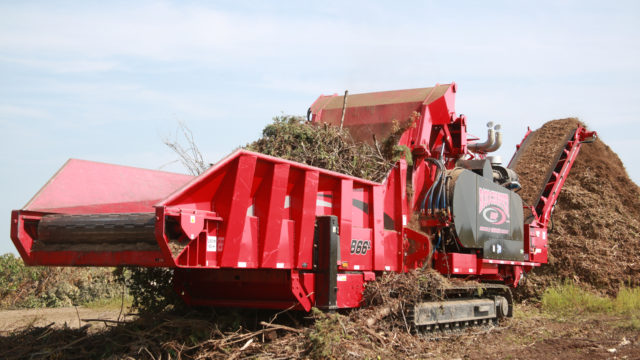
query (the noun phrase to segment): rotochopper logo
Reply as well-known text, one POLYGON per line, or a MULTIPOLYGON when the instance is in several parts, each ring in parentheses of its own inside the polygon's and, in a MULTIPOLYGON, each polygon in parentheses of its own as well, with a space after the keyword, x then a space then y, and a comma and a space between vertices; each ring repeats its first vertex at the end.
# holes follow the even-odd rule
POLYGON ((508 194, 490 190, 479 187, 479 212, 485 220, 493 225, 501 225, 509 222, 509 196, 508 194))

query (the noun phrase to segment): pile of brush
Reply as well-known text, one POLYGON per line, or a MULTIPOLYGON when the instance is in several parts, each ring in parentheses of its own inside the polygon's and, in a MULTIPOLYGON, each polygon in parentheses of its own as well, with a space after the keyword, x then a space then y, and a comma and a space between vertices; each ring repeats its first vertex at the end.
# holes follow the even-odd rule
POLYGON ((411 118, 401 122, 395 120, 391 132, 386 139, 372 139, 372 144, 354 141, 348 130, 325 124, 316 124, 309 122, 298 116, 283 116, 274 118, 272 123, 264 128, 262 138, 247 145, 245 149, 281 158, 373 181, 383 181, 390 170, 401 156, 405 156, 409 162, 411 155, 407 148, 397 145, 399 138, 409 127, 414 125, 415 113, 411 118))

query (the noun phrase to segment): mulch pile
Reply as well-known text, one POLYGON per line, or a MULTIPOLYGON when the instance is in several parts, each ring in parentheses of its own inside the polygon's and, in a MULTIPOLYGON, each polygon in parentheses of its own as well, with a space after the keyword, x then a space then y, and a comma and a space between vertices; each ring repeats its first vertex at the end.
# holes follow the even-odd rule
MULTIPOLYGON (((574 281, 597 292, 615 295, 621 285, 640 286, 640 187, 631 180, 618 156, 599 138, 593 143, 583 144, 559 197, 555 209, 549 235, 549 263, 536 269, 529 275, 526 283, 518 291, 521 297, 539 297, 548 285, 567 280, 574 281)), ((564 137, 576 128, 579 122, 576 118, 550 121, 532 134, 535 141, 515 166, 523 187, 520 194, 527 203, 534 204, 554 158, 564 137)))

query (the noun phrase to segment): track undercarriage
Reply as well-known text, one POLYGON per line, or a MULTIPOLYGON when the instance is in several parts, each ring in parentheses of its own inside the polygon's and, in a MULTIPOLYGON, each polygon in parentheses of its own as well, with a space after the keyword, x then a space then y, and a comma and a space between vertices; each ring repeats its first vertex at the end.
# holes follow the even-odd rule
POLYGON ((510 289, 506 286, 499 284, 487 284, 477 285, 461 285, 449 287, 441 290, 441 299, 421 302, 414 305, 409 312, 408 320, 415 331, 419 333, 441 330, 449 330, 462 329, 468 327, 495 323, 500 319, 513 316, 513 299, 510 289))

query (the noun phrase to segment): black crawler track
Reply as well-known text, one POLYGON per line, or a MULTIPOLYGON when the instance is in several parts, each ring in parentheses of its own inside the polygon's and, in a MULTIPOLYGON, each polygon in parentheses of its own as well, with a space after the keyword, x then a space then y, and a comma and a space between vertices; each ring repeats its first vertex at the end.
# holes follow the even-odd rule
MULTIPOLYGON (((437 293, 436 298, 426 298, 423 302, 442 302, 459 300, 492 299, 499 296, 504 297, 508 303, 507 317, 513 316, 513 297, 510 288, 501 284, 489 284, 455 286, 441 289, 437 293)), ((431 334, 435 332, 446 332, 459 331, 471 327, 495 326, 501 318, 499 314, 491 318, 455 321, 444 321, 429 325, 416 325, 415 320, 414 307, 408 311, 407 317, 407 321, 410 325, 413 332, 417 334, 431 334)))

